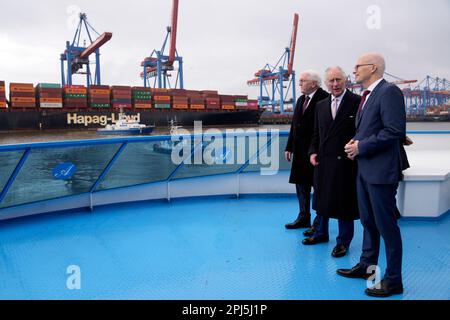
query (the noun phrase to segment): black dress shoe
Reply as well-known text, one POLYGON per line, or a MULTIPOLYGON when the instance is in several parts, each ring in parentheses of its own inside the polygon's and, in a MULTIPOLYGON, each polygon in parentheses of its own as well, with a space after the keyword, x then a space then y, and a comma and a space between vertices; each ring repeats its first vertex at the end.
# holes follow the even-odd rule
POLYGON ((398 294, 402 294, 403 292, 403 287, 402 283, 393 285, 388 283, 383 279, 384 280, 381 280, 379 284, 375 285, 374 287, 368 288, 365 291, 366 294, 370 296, 377 297, 388 297, 392 295, 398 294))
POLYGON ((316 230, 317 229, 313 226, 307 230, 303 232, 303 235, 307 237, 311 237, 315 234, 316 230))
POLYGON ((367 272, 366 268, 365 270, 359 263, 350 269, 339 269, 337 270, 337 274, 345 277, 352 278, 360 278, 368 280, 367 279, 372 275, 368 273, 367 272))
POLYGON ((285 227, 287 229, 293 229, 306 228, 310 228, 311 226, 310 217, 305 217, 304 215, 300 214, 299 216, 294 222, 286 224, 285 227))
POLYGON ((336 245, 333 250, 332 252, 332 256, 338 258, 338 257, 342 257, 346 255, 348 250, 344 245, 336 245))
POLYGON ((328 237, 320 236, 318 237, 310 237, 303 240, 302 243, 305 245, 314 245, 320 243, 325 243, 329 241, 329 239, 328 237))

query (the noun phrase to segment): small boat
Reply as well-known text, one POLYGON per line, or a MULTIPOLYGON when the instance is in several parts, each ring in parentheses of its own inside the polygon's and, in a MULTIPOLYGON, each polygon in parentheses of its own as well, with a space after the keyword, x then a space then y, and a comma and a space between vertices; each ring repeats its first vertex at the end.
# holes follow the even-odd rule
MULTIPOLYGON (((182 145, 185 145, 187 141, 186 140, 182 140, 178 142, 174 142, 171 140, 165 140, 167 141, 162 141, 158 142, 153 145, 153 149, 155 152, 167 154, 171 154, 174 148, 180 143, 182 143, 182 145)), ((179 134, 178 129, 182 127, 177 125, 176 126, 176 121, 172 120, 169 123, 169 133, 171 137, 175 136, 179 134)))
POLYGON ((108 124, 103 128, 97 130, 98 133, 103 134, 151 134, 156 126, 150 125, 141 124, 137 121, 127 116, 121 111, 119 114, 119 119, 113 124, 108 124))

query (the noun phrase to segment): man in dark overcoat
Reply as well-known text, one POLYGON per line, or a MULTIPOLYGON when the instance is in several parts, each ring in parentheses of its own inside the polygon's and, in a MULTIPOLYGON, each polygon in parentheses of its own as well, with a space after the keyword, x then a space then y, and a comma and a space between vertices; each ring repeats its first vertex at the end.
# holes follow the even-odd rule
MULTIPOLYGON (((314 169, 310 162, 308 153, 314 128, 316 102, 328 97, 328 93, 321 88, 321 79, 317 72, 310 70, 301 73, 299 83, 301 89, 302 95, 297 101, 290 130, 289 136, 285 151, 285 157, 287 161, 292 161, 292 167, 289 182, 296 185, 296 191, 299 203, 300 210, 295 221, 284 226, 288 229, 311 228, 310 198, 313 182, 313 175, 314 169)), ((315 222, 317 226, 317 220, 315 222)))
POLYGON ((329 234, 328 227, 330 218, 338 219, 339 231, 336 245, 332 252, 332 256, 337 257, 345 256, 347 252, 354 234, 354 220, 359 219, 359 214, 356 187, 356 175, 357 171, 356 162, 348 158, 344 148, 348 142, 355 134, 355 121, 361 97, 346 89, 347 77, 341 67, 331 67, 326 70, 326 84, 331 94, 328 98, 319 102, 316 106, 316 115, 315 128, 310 149, 310 161, 315 167, 315 173, 313 206, 319 217, 319 225, 314 235, 303 240, 303 244, 310 245, 329 241, 329 234))

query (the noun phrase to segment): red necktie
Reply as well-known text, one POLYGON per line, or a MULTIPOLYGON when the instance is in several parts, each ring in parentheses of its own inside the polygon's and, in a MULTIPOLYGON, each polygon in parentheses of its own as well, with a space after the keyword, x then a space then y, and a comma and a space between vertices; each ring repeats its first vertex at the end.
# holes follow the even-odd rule
POLYGON ((367 90, 365 91, 364 92, 362 96, 361 102, 360 102, 358 110, 358 114, 360 114, 362 110, 366 100, 366 98, 370 93, 372 91, 367 90))
POLYGON ((305 99, 302 110, 303 115, 304 114, 307 108, 310 98, 309 96, 306 96, 305 99))

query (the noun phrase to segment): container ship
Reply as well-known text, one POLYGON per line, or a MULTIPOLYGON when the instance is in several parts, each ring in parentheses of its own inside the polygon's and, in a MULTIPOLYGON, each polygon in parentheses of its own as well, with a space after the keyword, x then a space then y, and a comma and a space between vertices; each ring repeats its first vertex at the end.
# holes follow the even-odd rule
POLYGON ((0 130, 92 129, 115 123, 121 110, 130 118, 146 125, 166 125, 171 121, 175 121, 181 125, 188 126, 193 125, 194 121, 202 121, 203 125, 258 124, 262 112, 258 105, 258 101, 249 99, 242 95, 224 95, 212 90, 201 91, 181 89, 164 89, 140 87, 122 86, 92 85, 88 87, 80 85, 66 85, 42 83, 36 85, 29 83, 9 83, 9 101, 6 96, 5 82, 0 80, 0 130))

